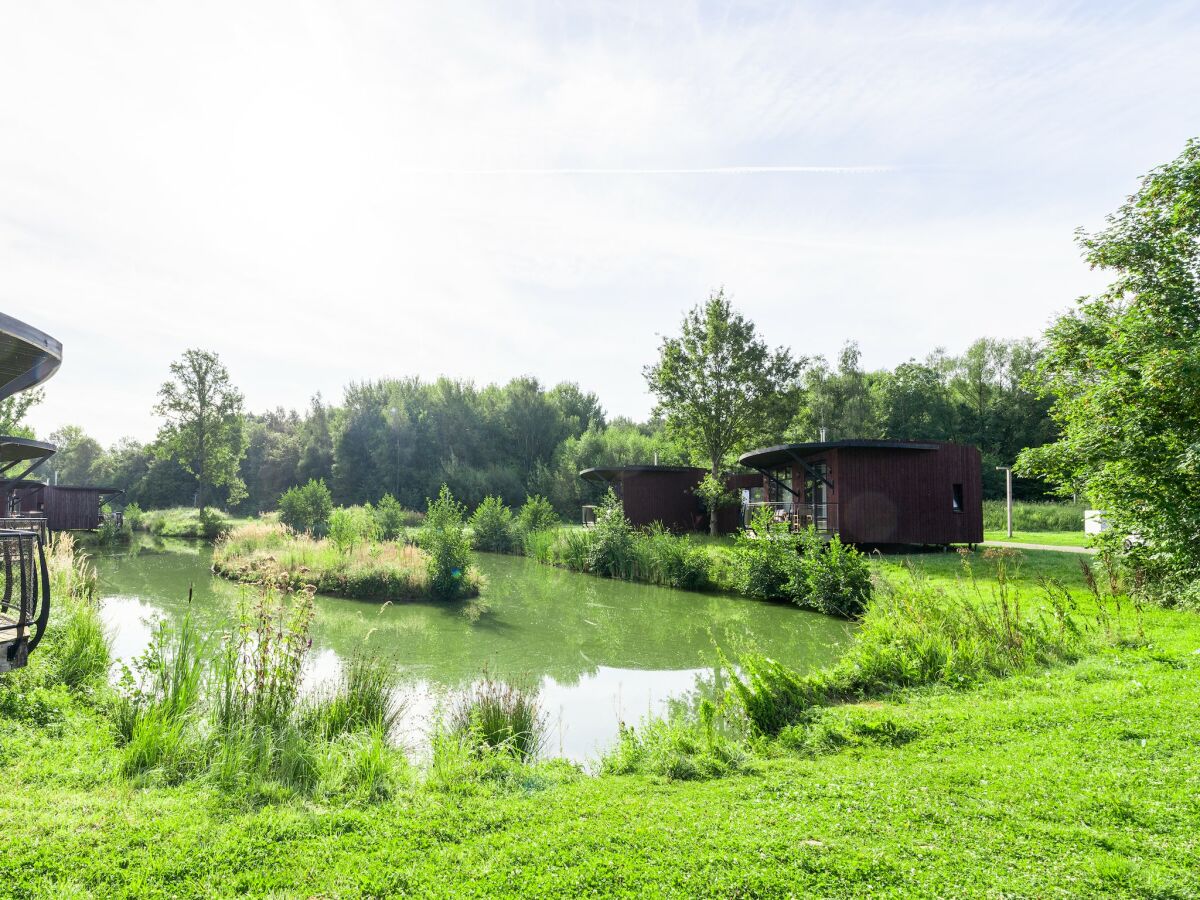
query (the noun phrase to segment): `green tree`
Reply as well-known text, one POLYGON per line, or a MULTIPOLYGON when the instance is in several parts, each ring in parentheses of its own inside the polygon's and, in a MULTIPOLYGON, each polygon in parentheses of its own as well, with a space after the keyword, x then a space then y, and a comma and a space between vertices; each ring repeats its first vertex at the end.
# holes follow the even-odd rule
POLYGON ((93 438, 87 435, 80 426, 67 425, 52 433, 49 439, 58 449, 54 456, 48 461, 47 468, 53 472, 58 484, 86 484, 94 479, 94 473, 104 453, 102 446, 93 438))
POLYGON ((1053 403, 1051 413, 1062 430, 1061 440, 1020 454, 1022 471, 1050 478, 1066 492, 1080 484, 1093 503, 1103 508, 1119 534, 1137 533, 1156 557, 1195 577, 1200 570, 1200 140, 1192 139, 1178 158, 1146 176, 1139 188, 1096 235, 1079 235, 1087 261, 1116 275, 1106 292, 1085 299, 1048 329, 1040 373, 1053 403))
MULTIPOLYGON (((720 478, 722 468, 734 452, 768 435, 778 435, 795 411, 801 366, 784 347, 773 351, 757 336, 754 324, 735 312, 721 290, 685 315, 680 336, 662 341, 658 362, 643 371, 657 402, 656 412, 664 415, 669 428, 677 433, 707 461, 713 478, 720 478)), ((717 534, 717 517, 710 518, 710 533, 717 534)))
POLYGON ((44 398, 44 392, 39 389, 25 392, 0 400, 0 435, 30 438, 34 437, 33 429, 23 421, 31 408, 42 402, 44 398))
POLYGON ((175 460, 196 479, 196 504, 203 512, 213 488, 226 487, 231 505, 245 497, 245 487, 239 475, 239 467, 246 445, 243 427, 242 395, 232 384, 227 370, 215 353, 190 348, 170 368, 172 378, 161 386, 155 412, 167 419, 158 436, 157 450, 161 456, 175 460))

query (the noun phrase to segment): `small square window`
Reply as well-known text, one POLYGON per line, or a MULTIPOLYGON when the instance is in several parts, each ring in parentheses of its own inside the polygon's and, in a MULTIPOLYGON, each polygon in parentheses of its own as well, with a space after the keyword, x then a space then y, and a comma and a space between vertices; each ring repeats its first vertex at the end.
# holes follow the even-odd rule
POLYGON ((964 505, 963 492, 963 485, 960 483, 954 483, 952 486, 952 508, 954 512, 963 512, 964 505))

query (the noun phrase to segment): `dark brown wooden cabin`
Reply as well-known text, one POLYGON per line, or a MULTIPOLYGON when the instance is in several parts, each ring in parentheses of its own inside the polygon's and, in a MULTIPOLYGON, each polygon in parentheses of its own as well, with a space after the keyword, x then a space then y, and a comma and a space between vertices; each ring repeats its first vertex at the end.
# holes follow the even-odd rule
POLYGON ((45 518, 48 530, 55 531, 96 530, 104 521, 103 504, 124 492, 119 489, 110 487, 91 486, 32 484, 26 483, 13 489, 12 513, 21 516, 41 516, 45 518))
POLYGON ((697 467, 640 465, 617 467, 592 467, 579 473, 585 479, 609 485, 623 505, 626 516, 635 527, 645 527, 657 521, 673 531, 695 531, 707 524, 707 518, 701 503, 693 492, 704 476, 705 470, 697 467))
POLYGON ((745 511, 746 519, 765 506, 771 509, 776 520, 798 527, 811 526, 851 543, 876 545, 899 544, 924 545, 974 544, 983 541, 981 457, 977 448, 950 443, 865 440, 842 440, 774 446, 744 454, 738 462, 761 473, 762 487, 751 491, 745 511))

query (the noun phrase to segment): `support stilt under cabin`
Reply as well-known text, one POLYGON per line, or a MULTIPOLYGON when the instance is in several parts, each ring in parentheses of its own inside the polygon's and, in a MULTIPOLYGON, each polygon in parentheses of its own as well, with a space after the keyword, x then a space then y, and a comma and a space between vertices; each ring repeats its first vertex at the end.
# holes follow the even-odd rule
MULTIPOLYGON (((37 515, 7 515, 0 518, 0 644, 0 673, 22 667, 45 633, 50 611, 49 577, 45 554, 45 518, 37 515)), ((41 385, 56 372, 62 361, 62 344, 22 322, 0 312, 0 400, 41 385)), ((13 484, 29 480, 29 476, 56 451, 53 445, 21 437, 0 436, 0 490, 6 498, 11 496, 13 484)), ((12 509, 6 508, 0 512, 11 513, 12 509)))

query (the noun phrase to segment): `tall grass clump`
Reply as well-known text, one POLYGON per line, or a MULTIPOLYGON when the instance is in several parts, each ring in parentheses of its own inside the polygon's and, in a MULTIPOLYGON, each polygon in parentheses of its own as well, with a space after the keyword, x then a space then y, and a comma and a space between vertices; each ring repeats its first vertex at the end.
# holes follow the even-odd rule
POLYGON ((361 655, 347 661, 337 681, 318 687, 309 698, 301 698, 300 687, 311 640, 314 607, 310 590, 288 595, 266 590, 241 604, 231 625, 212 640, 203 639, 189 614, 177 624, 156 622, 149 648, 124 675, 113 719, 122 753, 122 771, 130 777, 174 783, 199 777, 246 796, 273 796, 281 792, 347 792, 373 800, 387 795, 408 762, 388 741, 403 707, 395 699, 396 676, 388 663, 361 655))
MULTIPOLYGON (((1084 528, 1084 518, 1085 504, 1056 501, 1033 502, 1027 501, 1013 501, 1013 527, 1015 531, 1046 532, 1082 532, 1084 528)), ((1006 500, 984 500, 983 505, 984 530, 1000 530, 1006 528, 1006 500)))
POLYGON ((398 677, 395 666, 383 659, 359 652, 344 662, 337 680, 314 693, 304 704, 302 718, 306 730, 327 740, 358 732, 378 733, 386 738, 391 735, 404 710, 404 705, 397 700, 398 677))
POLYGON ((487 496, 479 505, 470 517, 471 541, 473 549, 484 552, 507 553, 513 552, 519 546, 514 517, 511 510, 504 504, 501 498, 494 496, 487 496))
MULTIPOLYGON (((75 699, 102 700, 107 696, 107 676, 111 661, 111 640, 103 623, 97 594, 97 573, 89 558, 78 549, 72 535, 59 532, 52 537, 47 548, 47 562, 50 579, 50 616, 46 632, 25 667, 0 676, 0 715, 44 725, 62 721, 75 699)), ((13 578, 19 578, 19 570, 14 567, 13 578)))
POLYGON ((880 580, 848 650, 832 667, 804 676, 771 659, 751 654, 740 660, 738 666, 726 665, 733 693, 756 731, 774 735, 786 726, 801 721, 815 705, 865 699, 899 689, 937 683, 963 688, 989 678, 1006 676, 1077 658, 1082 650, 1082 629, 1070 606, 1069 596, 1053 590, 1044 590, 1044 604, 1034 611, 1024 608, 1016 586, 1020 556, 1008 548, 985 551, 985 559, 992 565, 996 580, 987 589, 975 579, 964 556, 964 577, 955 591, 931 584, 914 571, 910 584, 900 585, 880 580))
POLYGON ((485 673, 484 677, 455 700, 449 713, 449 731, 461 744, 481 750, 505 753, 522 762, 533 761, 542 750, 546 730, 546 718, 541 709, 538 689, 534 686, 497 680, 485 673))
POLYGON ((669 781, 684 780, 706 780, 746 771, 751 767, 751 757, 741 735, 725 733, 717 727, 718 708, 711 700, 703 699, 695 709, 675 708, 667 718, 651 718, 637 728, 621 725, 617 744, 601 756, 600 773, 607 775, 626 775, 637 774, 661 777, 669 781))
POLYGON ((148 649, 134 661, 132 669, 125 666, 119 686, 119 697, 113 716, 118 745, 122 747, 122 772, 130 776, 146 776, 157 772, 167 782, 178 781, 200 766, 191 733, 200 705, 204 674, 204 643, 189 613, 176 628, 163 619, 154 624, 148 649))
POLYGON ((469 577, 472 560, 471 547, 464 520, 465 507, 453 498, 447 486, 443 483, 437 499, 429 501, 427 514, 420 533, 419 542, 421 548, 427 555, 426 568, 430 593, 438 599, 454 599, 471 594, 469 577))

